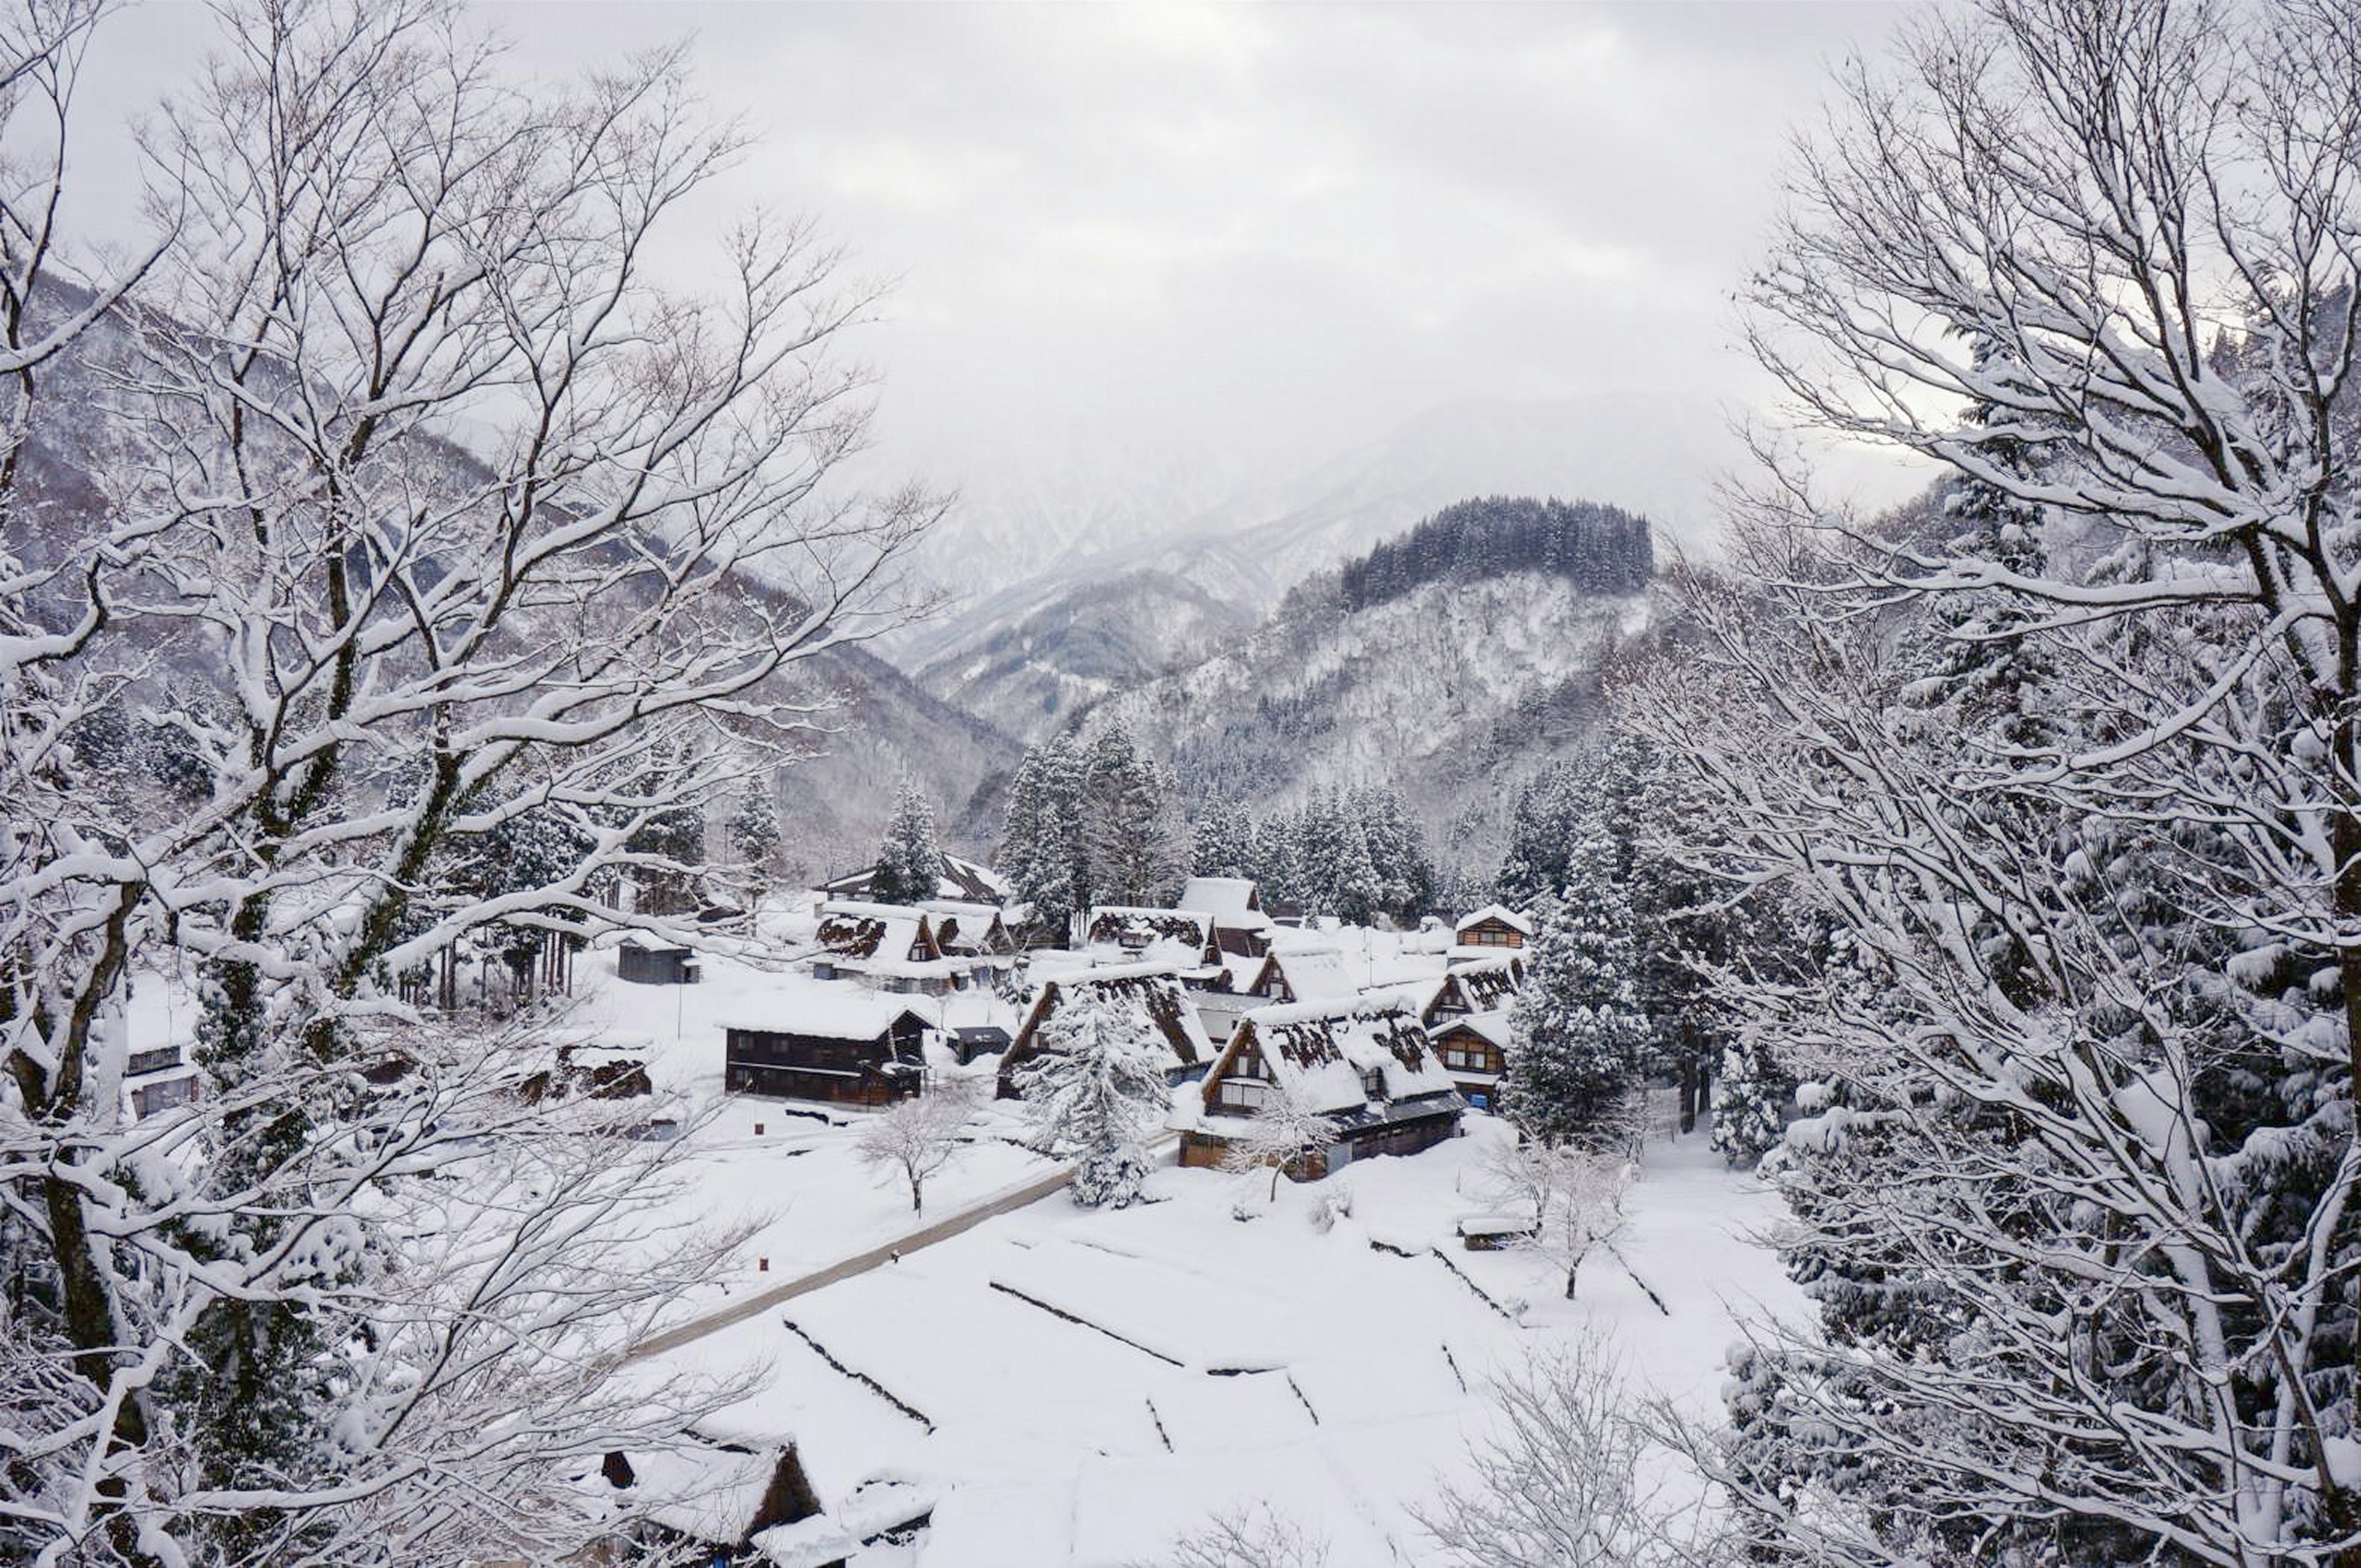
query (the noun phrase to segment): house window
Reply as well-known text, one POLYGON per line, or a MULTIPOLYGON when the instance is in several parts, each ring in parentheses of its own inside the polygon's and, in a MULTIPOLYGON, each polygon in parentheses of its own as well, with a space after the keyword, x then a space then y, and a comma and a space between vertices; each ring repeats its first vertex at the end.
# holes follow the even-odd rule
POLYGON ((1385 1082, 1382 1069, 1371 1069, 1363 1072, 1361 1076, 1366 1098, 1372 1101, 1385 1099, 1385 1082))
POLYGON ((1224 1078, 1217 1087, 1217 1104, 1224 1109, 1251 1112, 1269 1103, 1272 1091, 1271 1084, 1257 1079, 1245 1078, 1233 1075, 1224 1078))

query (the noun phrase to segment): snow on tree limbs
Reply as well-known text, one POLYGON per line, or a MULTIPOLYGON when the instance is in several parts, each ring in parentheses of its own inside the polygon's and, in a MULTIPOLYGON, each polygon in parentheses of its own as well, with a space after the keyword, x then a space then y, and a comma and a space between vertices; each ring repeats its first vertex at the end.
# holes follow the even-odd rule
POLYGON ((2353 388, 2361 285, 2361 8, 2342 0, 2232 7, 1999 0, 1912 31, 1887 66, 1849 68, 1836 126, 1800 158, 1789 217, 1750 292, 1755 352, 1823 426, 1912 448, 1951 474, 1932 512, 1864 524, 1820 510, 1796 475, 1775 475, 1742 517, 1728 575, 1675 573, 1684 648, 1622 677, 1618 712, 1713 797, 1694 828, 1700 849, 1746 878, 1785 883, 1825 935, 1798 973, 1715 977, 1756 1042, 1815 1087, 1770 1163, 1800 1223, 1790 1256, 1820 1309, 1812 1337, 1768 1332, 1741 1358, 1723 1479, 1749 1510, 1761 1553, 1866 1562, 2351 1563, 2361 1561, 2361 1472, 2354 1454, 2361 1021, 2361 405, 2353 388))
MULTIPOLYGON (((6 1555, 75 1547, 86 1558, 452 1562, 503 1538, 533 1558, 572 1551, 554 1468, 603 1436, 664 1442, 693 1410, 619 1407, 596 1387, 627 1315, 697 1272, 702 1247, 615 1270, 594 1239, 625 1210, 625 1177, 659 1157, 572 1112, 515 1110, 521 1053, 425 1025, 379 984, 503 925, 585 932, 608 920, 607 883, 691 874, 703 850, 666 829, 765 764, 759 749, 811 711, 774 676, 898 613, 880 587, 935 504, 914 493, 819 512, 814 492, 861 431, 860 379, 827 346, 866 307, 806 225, 749 226, 730 242, 730 287, 705 300, 662 293, 641 260, 737 140, 697 119, 676 54, 526 96, 438 4, 230 5, 217 63, 151 137, 158 211, 179 215, 153 256, 93 289, 55 271, 54 215, 82 204, 5 193, 8 246, 0 370, 46 369, 13 388, 0 478, 10 556, 0 576, 0 901, 11 909, 0 1027, 15 1110, 0 1137, 7 1273, 26 1282, 5 1323, 5 1384, 38 1393, 15 1414, 6 1555), (132 977, 201 986, 203 1096, 156 1123, 127 1125, 120 1107, 132 977), (486 1202, 467 1206, 411 1182, 475 1135, 486 1202), (87 486, 28 489, 31 451, 106 454, 87 486), (493 1397, 521 1416, 496 1434, 480 1419, 493 1397), (500 424, 468 452, 440 433, 500 424)), ((36 28, 5 112, 66 107, 97 7, 39 5, 7 26, 36 28)))

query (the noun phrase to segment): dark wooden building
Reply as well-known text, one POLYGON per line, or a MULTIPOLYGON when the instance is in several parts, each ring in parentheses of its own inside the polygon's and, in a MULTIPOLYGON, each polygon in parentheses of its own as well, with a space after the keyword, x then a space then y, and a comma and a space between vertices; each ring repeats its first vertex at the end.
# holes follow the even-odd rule
POLYGON ((879 1108, 918 1092, 923 1083, 925 1042, 932 1025, 920 1013, 881 997, 851 996, 822 1007, 801 1003, 775 1023, 734 1025, 725 1027, 725 1088, 730 1091, 879 1108))
POLYGON ((619 979, 639 984, 676 984, 696 983, 700 974, 692 948, 652 946, 627 939, 618 948, 617 969, 619 979))

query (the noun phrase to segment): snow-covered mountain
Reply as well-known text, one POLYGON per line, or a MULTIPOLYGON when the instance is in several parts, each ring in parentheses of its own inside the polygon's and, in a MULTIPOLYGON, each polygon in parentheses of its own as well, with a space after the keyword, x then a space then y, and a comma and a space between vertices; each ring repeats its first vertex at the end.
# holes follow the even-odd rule
POLYGON ((1257 809, 1296 800, 1310 787, 1390 783, 1426 825, 1439 861, 1485 868, 1497 859, 1514 784, 1551 762, 1596 745, 1604 719, 1598 676, 1605 653, 1649 624, 1646 594, 1592 595, 1558 575, 1523 572, 1483 580, 1431 582, 1399 598, 1347 613, 1327 581, 1312 585, 1257 630, 1196 663, 1105 699, 1088 715, 1090 728, 1118 721, 1177 767, 1187 793, 1237 800, 1257 809))
POLYGON ((1650 514, 1671 542, 1697 545, 1709 536, 1713 480, 1741 455, 1721 409, 1703 397, 1633 394, 1543 403, 1482 399, 1444 406, 1288 481, 1239 496, 1199 514, 1180 530, 1106 551, 1071 554, 1035 576, 983 597, 895 644, 890 652, 928 692, 971 708, 1024 739, 1038 739, 1098 696, 1196 663, 1227 633, 1270 612, 1294 585, 1398 533, 1454 501, 1484 494, 1585 496, 1650 514))

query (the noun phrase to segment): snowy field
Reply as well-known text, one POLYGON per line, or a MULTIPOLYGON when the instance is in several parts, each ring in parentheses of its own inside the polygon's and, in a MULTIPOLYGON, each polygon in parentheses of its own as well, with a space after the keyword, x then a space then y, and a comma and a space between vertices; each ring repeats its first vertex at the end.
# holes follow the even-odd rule
MULTIPOLYGON (((932 1529, 914 1551, 882 1548, 854 1561, 946 1568, 1123 1564, 1156 1561, 1176 1536, 1239 1504, 1265 1503, 1328 1541, 1334 1564, 1430 1561, 1432 1549, 1409 1514, 1485 1423, 1484 1379, 1587 1330, 1603 1334, 1636 1385, 1714 1409, 1736 1314, 1792 1299, 1792 1288, 1752 1234, 1779 1218, 1774 1198, 1724 1168, 1699 1135, 1653 1146, 1618 1249, 1672 1310, 1662 1313, 1614 1257, 1593 1255, 1573 1303, 1541 1256, 1460 1250, 1456 1222, 1485 1209, 1481 1145, 1504 1130, 1471 1115, 1469 1135, 1412 1157, 1362 1160, 1321 1184, 1281 1184, 1278 1205, 1244 1223, 1232 1214, 1240 1194, 1268 1184, 1209 1171, 1162 1169, 1142 1207, 1087 1213, 1059 1193, 891 1264, 796 1299, 661 1358, 677 1374, 763 1368, 763 1388, 716 1428, 747 1440, 796 1440, 814 1485, 832 1511, 865 1480, 913 1480, 936 1498, 932 1529), (1321 1229, 1322 1199, 1349 1190, 1352 1213, 1321 1229)), ((851 1159, 852 1114, 794 1116, 784 1102, 737 1098, 697 1133, 701 1192, 714 1218, 768 1214, 729 1288, 757 1289, 893 1239, 916 1226, 906 1198, 851 1159)), ((688 989, 594 984, 574 1023, 616 1046, 646 1045, 659 1084, 709 1101, 720 1083, 720 1022, 813 982, 708 962, 708 982, 688 989)), ((1049 1171, 1046 1161, 987 1136, 928 1188, 928 1221, 1049 1171)))
MULTIPOLYGON (((1431 1562, 1434 1552, 1408 1510, 1434 1492, 1487 1422, 1486 1377, 1587 1332, 1602 1335, 1636 1388, 1670 1395, 1712 1415, 1737 1316, 1791 1308, 1795 1293, 1755 1235, 1781 1217, 1774 1197, 1723 1167, 1700 1133, 1652 1145, 1617 1250, 1671 1309, 1661 1312, 1617 1258, 1594 1252, 1572 1303, 1545 1257, 1461 1250, 1457 1221, 1488 1211, 1482 1146, 1505 1129, 1471 1114, 1466 1135, 1414 1157, 1363 1159, 1320 1184, 1288 1184, 1248 1222, 1233 1217, 1242 1193, 1267 1191, 1268 1180, 1171 1168, 1169 1148, 1143 1206, 1084 1212, 1059 1192, 884 1266, 800 1296, 642 1365, 650 1377, 759 1375, 759 1391, 708 1431, 755 1444, 792 1442, 829 1512, 857 1511, 863 1488, 895 1480, 934 1500, 932 1528, 912 1547, 877 1547, 852 1559, 863 1568, 1099 1568, 1159 1562, 1177 1536, 1241 1505, 1264 1504, 1329 1543, 1331 1565, 1431 1562), (1351 1213, 1323 1227, 1320 1210, 1345 1191, 1351 1213)), ((763 1023, 862 994, 851 986, 707 958, 704 982, 686 987, 625 985, 606 951, 583 955, 577 1000, 557 1033, 644 1059, 660 1093, 677 1096, 688 1124, 687 1190, 667 1219, 751 1229, 731 1266, 667 1320, 682 1323, 874 1247, 1055 1171, 1014 1141, 1022 1124, 995 1107, 959 1160, 928 1185, 925 1215, 852 1154, 862 1113, 721 1093, 724 1025, 763 1023)), ((968 993, 910 1003, 953 1024, 1016 1023, 1005 1003, 968 993)), ((189 1008, 148 988, 134 1015, 137 1036, 183 1033, 189 1008)), ((1387 979, 1397 954, 1355 952, 1387 979)))

